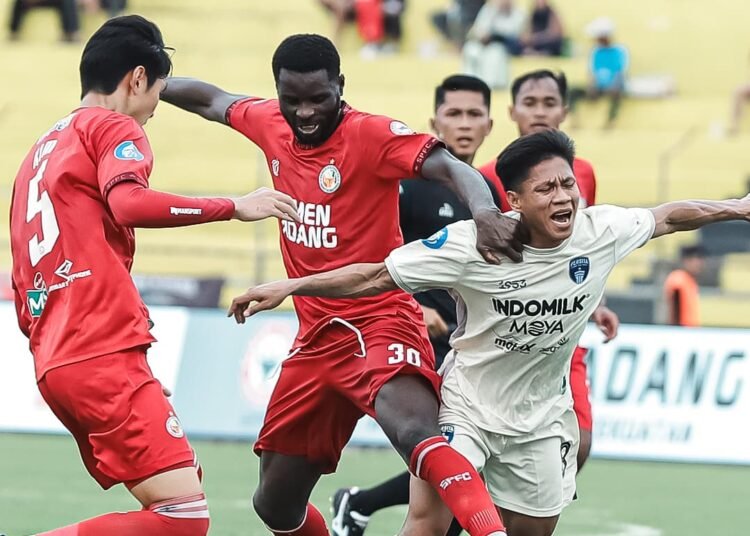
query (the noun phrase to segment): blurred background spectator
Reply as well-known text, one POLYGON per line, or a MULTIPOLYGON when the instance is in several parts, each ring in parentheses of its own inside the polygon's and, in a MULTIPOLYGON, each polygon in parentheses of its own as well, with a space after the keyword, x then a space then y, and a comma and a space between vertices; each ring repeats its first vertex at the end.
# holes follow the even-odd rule
POLYGON ((733 93, 728 132, 732 135, 737 134, 740 129, 742 114, 746 101, 750 100, 750 82, 745 82, 738 86, 733 93))
POLYGON ((21 27, 24 18, 29 10, 37 8, 52 8, 58 11, 63 33, 62 40, 66 42, 74 42, 79 41, 80 22, 76 2, 76 0, 15 0, 12 5, 10 23, 9 27, 10 31, 9 36, 11 40, 19 40, 21 27))
POLYGON ((80 0, 80 2, 88 12, 97 12, 101 10, 105 11, 109 17, 117 16, 123 13, 126 8, 127 0, 80 0))
POLYGON ((664 300, 667 310, 667 323, 671 325, 688 326, 700 326, 699 295, 698 280, 704 271, 706 263, 706 250, 700 245, 684 246, 680 252, 680 267, 672 271, 665 280, 664 287, 664 300))
POLYGON ((595 100, 605 95, 611 99, 605 128, 609 128, 613 125, 619 111, 621 100, 624 92, 629 61, 628 52, 625 46, 613 43, 613 36, 615 29, 614 23, 610 18, 602 17, 591 22, 587 27, 586 32, 595 42, 590 55, 589 74, 590 79, 587 88, 577 87, 571 88, 569 96, 569 104, 573 126, 577 126, 577 104, 581 99, 595 100))
POLYGON ((340 43, 344 29, 348 23, 355 22, 360 36, 364 44, 361 50, 362 58, 371 59, 381 54, 393 53, 397 51, 402 38, 402 25, 401 21, 406 5, 406 0, 320 0, 321 4, 334 15, 334 23, 333 38, 335 42, 340 43))
POLYGON ((464 44, 469 30, 472 26, 478 14, 486 0, 452 0, 447 9, 433 13, 432 18, 432 22, 436 29, 448 40, 452 43, 460 50, 464 44))
POLYGON ((564 32, 560 16, 547 0, 533 0, 533 8, 529 20, 528 29, 522 34, 520 42, 521 48, 520 52, 525 55, 561 56, 563 52, 564 32))
POLYGON ((510 79, 509 68, 509 56, 517 51, 520 45, 519 39, 524 28, 526 18, 524 10, 516 5, 513 0, 488 0, 479 12, 473 25, 469 31, 467 40, 462 50, 463 62, 463 72, 478 77, 494 89, 502 89, 507 87, 510 79))

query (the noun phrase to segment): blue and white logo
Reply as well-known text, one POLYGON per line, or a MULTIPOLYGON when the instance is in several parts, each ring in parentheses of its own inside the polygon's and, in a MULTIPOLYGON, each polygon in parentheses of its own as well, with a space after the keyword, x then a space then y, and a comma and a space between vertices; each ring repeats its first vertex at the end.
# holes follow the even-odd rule
POLYGON ((447 240, 448 236, 448 232, 447 228, 443 228, 428 238, 421 241, 427 247, 431 249, 439 249, 444 245, 447 240))
POLYGON ((588 257, 579 257, 572 259, 569 263, 569 275, 572 281, 577 284, 582 284, 586 279, 590 270, 590 261, 588 257))
POLYGON ((114 151, 114 155, 117 159, 122 160, 132 160, 140 162, 140 161, 144 160, 144 156, 138 149, 135 145, 133 141, 124 141, 117 146, 114 151))
POLYGON ((447 424, 443 424, 441 427, 441 433, 450 444, 454 437, 455 433, 455 429, 453 425, 447 424))

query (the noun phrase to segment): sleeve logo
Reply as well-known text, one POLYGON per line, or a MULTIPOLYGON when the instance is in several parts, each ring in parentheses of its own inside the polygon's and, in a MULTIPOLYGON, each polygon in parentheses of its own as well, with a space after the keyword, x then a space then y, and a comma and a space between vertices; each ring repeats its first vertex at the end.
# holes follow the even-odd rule
POLYGON ((390 124, 390 129, 393 134, 398 135, 412 135, 416 133, 405 124, 399 121, 392 121, 390 124))
POLYGON ((133 141, 124 141, 117 146, 114 151, 114 155, 117 159, 126 161, 131 160, 140 162, 140 161, 144 160, 144 156, 138 149, 135 145, 133 141))
POLYGON ((447 240, 448 236, 448 228, 443 228, 428 238, 421 241, 427 247, 431 249, 440 249, 444 245, 447 240))

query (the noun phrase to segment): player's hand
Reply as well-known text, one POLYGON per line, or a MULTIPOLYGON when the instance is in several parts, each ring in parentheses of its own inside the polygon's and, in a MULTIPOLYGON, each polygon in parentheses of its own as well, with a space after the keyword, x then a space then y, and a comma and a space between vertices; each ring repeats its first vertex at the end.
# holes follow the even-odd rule
POLYGON ((439 313, 433 308, 422 305, 421 306, 426 326, 430 337, 433 338, 445 336, 449 333, 449 327, 439 313))
POLYGON ((261 220, 270 217, 275 217, 281 220, 301 222, 301 218, 297 212, 297 203, 293 198, 286 194, 266 187, 263 187, 251 193, 241 197, 233 199, 235 206, 234 219, 247 222, 261 220))
POLYGON ((289 281, 276 281, 248 289, 245 293, 233 299, 227 315, 229 317, 233 316, 238 324, 244 324, 247 318, 261 311, 273 309, 279 306, 291 293, 289 281))
POLYGON ((604 343, 606 343, 614 339, 617 335, 620 323, 619 318, 616 313, 604 305, 599 305, 592 315, 593 320, 605 336, 604 343))
POLYGON ((503 215, 497 207, 479 211, 474 217, 477 227, 477 242, 476 246, 485 261, 491 264, 500 264, 500 257, 504 256, 515 262, 520 262, 522 258, 523 245, 529 240, 527 227, 517 220, 503 215))

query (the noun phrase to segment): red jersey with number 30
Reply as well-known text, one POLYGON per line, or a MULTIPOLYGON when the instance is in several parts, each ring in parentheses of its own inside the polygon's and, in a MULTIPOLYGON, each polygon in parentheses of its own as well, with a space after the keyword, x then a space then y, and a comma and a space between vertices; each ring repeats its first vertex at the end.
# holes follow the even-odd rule
POLYGON ((147 186, 153 163, 152 152, 143 129, 133 118, 101 108, 81 108, 57 122, 30 150, 15 179, 11 210, 11 249, 13 260, 12 280, 20 328, 29 337, 38 380, 48 369, 153 342, 149 329, 148 313, 129 274, 135 248, 134 230, 116 223, 105 202, 109 191, 117 183, 131 180, 147 186))
MULTIPOLYGON (((334 133, 319 147, 300 146, 282 115, 277 100, 250 98, 235 102, 227 112, 228 124, 259 146, 265 155, 275 188, 296 199, 302 223, 280 222, 281 251, 288 276, 294 278, 323 272, 354 263, 382 262, 392 250, 403 244, 398 212, 399 181, 405 177, 416 176, 429 153, 439 142, 433 136, 415 133, 402 123, 383 116, 369 115, 344 105, 342 119, 334 133)), ((420 318, 419 306, 408 294, 398 290, 379 296, 353 300, 344 300, 309 297, 294 297, 294 304, 301 325, 296 342, 304 345, 321 326, 327 325, 334 318, 348 320, 379 315, 385 318, 405 312, 420 318)))
MULTIPOLYGON (((583 208, 595 205, 596 195, 596 181, 593 168, 589 162, 583 159, 576 157, 574 161, 573 171, 578 185, 581 196, 581 200, 579 208, 583 208)), ((496 186, 501 202, 501 211, 506 212, 512 210, 508 203, 504 188, 500 179, 495 171, 496 159, 479 168, 480 172, 496 186)))

